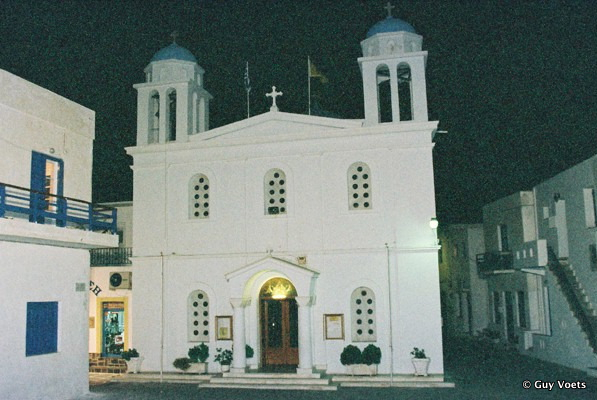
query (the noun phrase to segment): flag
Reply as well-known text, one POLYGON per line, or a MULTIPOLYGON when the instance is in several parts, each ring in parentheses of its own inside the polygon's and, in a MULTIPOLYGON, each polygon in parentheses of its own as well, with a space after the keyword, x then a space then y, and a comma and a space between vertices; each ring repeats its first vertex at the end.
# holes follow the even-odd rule
POLYGON ((244 76, 244 82, 245 90, 248 92, 246 93, 250 92, 251 88, 250 84, 249 71, 249 66, 247 61, 246 66, 246 68, 244 76))
POLYGON ((320 72, 312 62, 309 62, 309 78, 319 78, 321 83, 328 83, 328 79, 320 72))

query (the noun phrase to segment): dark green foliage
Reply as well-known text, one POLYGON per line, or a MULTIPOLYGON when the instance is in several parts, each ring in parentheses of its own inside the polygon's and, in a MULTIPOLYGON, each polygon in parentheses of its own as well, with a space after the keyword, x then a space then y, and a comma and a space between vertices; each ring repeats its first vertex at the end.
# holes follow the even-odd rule
POLYGON ((201 362, 202 363, 206 361, 209 356, 209 350, 208 346, 203 343, 200 344, 189 349, 188 354, 189 357, 192 363, 197 363, 201 362))
POLYGON ((131 358, 139 357, 139 354, 137 350, 133 348, 134 349, 129 349, 125 351, 122 352, 122 358, 127 361, 130 361, 131 358))
POLYGON ((375 364, 379 364, 381 360, 381 349, 373 344, 370 344, 363 350, 362 355, 362 362, 365 364, 370 365, 375 364))
POLYGON ((252 358, 254 355, 254 351, 252 347, 247 344, 245 347, 246 353, 246 358, 252 358))
POLYGON ((343 350, 341 354, 340 360, 343 365, 347 365, 358 364, 362 363, 362 355, 361 350, 357 347, 353 345, 347 345, 343 350))
POLYGON ((183 358, 178 358, 173 362, 173 366, 178 369, 185 371, 190 367, 191 363, 191 359, 185 357, 183 358))

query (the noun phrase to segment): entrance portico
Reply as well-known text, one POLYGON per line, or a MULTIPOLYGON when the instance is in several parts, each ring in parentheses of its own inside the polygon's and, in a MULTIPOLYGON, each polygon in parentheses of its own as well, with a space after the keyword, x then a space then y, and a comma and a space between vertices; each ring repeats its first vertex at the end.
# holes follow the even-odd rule
MULTIPOLYGON (((246 371, 247 363, 244 346, 248 344, 255 349, 255 359, 260 360, 259 365, 264 366, 264 355, 265 348, 261 322, 263 317, 264 308, 261 304, 260 294, 265 284, 274 278, 283 278, 278 281, 288 281, 293 289, 291 298, 276 302, 270 300, 271 306, 275 306, 270 311, 275 318, 285 318, 282 324, 286 330, 282 338, 272 339, 275 346, 280 340, 280 345, 287 349, 289 356, 275 363, 283 363, 287 360, 294 365, 291 347, 298 342, 298 366, 297 371, 298 375, 311 374, 313 369, 311 315, 314 302, 314 285, 319 273, 309 268, 284 259, 269 255, 226 275, 231 295, 230 302, 233 308, 233 357, 232 372, 241 373, 246 371), (294 332, 298 329, 298 336, 291 337, 291 325, 295 325, 294 332)), ((272 324, 276 324, 274 319, 272 324)))

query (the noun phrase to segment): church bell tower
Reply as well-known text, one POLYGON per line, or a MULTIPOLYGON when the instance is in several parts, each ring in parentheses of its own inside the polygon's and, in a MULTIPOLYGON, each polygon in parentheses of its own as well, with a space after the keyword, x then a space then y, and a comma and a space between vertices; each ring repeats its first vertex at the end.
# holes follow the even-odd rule
POLYGON ((134 85, 138 92, 137 110, 137 146, 157 143, 178 142, 188 141, 189 135, 203 132, 209 129, 209 101, 213 98, 204 88, 203 76, 205 71, 198 65, 197 60, 191 52, 174 42, 155 53, 145 70, 146 82, 134 85))
POLYGON ((364 95, 365 125, 373 125, 386 122, 417 121, 428 121, 425 72, 427 52, 422 50, 422 36, 418 35, 410 24, 391 15, 392 6, 388 2, 388 17, 377 23, 367 32, 366 39, 361 42, 363 56, 358 59, 362 74, 364 95))

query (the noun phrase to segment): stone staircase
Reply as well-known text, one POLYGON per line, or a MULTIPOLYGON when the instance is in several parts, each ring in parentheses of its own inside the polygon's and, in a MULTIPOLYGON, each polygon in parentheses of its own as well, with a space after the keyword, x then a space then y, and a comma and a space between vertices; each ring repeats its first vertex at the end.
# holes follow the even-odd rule
POLYGON ((587 339, 589 345, 597 355, 597 312, 591 303, 582 284, 578 279, 573 268, 569 264, 567 259, 561 259, 557 257, 551 248, 548 249, 549 259, 549 268, 556 278, 559 286, 567 301, 571 311, 577 320, 587 339))
POLYGON ((199 388, 230 388, 253 389, 282 390, 306 390, 329 391, 337 390, 337 385, 331 384, 330 379, 326 377, 322 377, 320 373, 303 374, 289 373, 267 373, 261 372, 231 373, 224 373, 220 376, 214 376, 207 382, 198 384, 199 388))
POLYGON ((122 359, 118 357, 102 357, 100 353, 89 353, 89 372, 94 373, 100 373, 121 374, 127 372, 127 367, 126 362, 122 359))

